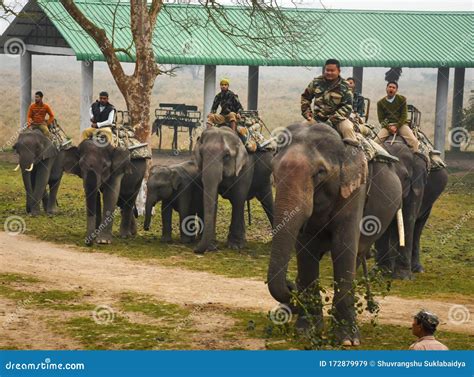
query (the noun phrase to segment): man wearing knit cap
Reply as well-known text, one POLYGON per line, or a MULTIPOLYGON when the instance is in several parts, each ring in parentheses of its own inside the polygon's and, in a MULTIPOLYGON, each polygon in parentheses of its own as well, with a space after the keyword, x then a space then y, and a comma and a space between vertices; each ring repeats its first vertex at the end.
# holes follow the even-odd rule
POLYGON ((438 317, 434 314, 424 310, 422 310, 414 316, 412 327, 412 331, 413 335, 417 336, 418 340, 410 346, 409 350, 449 350, 446 346, 434 338, 434 334, 436 330, 439 323, 438 317))
POLYGON ((229 79, 221 79, 220 84, 221 92, 216 95, 212 105, 211 112, 207 118, 207 128, 212 127, 214 124, 221 125, 228 123, 233 130, 236 131, 236 124, 239 113, 243 108, 236 94, 229 90, 229 79), (216 114, 217 110, 220 105, 221 109, 220 114, 216 114))

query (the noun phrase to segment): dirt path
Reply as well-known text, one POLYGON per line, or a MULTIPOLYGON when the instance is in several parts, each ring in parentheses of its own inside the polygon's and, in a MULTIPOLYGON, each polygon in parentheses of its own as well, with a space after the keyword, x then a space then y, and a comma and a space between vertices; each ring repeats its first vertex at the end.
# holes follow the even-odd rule
MULTIPOLYGON (((277 304, 270 295, 265 284, 261 281, 239 278, 230 278, 208 273, 175 268, 164 267, 153 261, 139 262, 108 254, 83 252, 73 247, 59 246, 23 235, 13 236, 0 232, 0 273, 21 273, 35 276, 58 289, 71 290, 81 287, 107 296, 126 291, 133 291, 154 296, 156 299, 178 304, 186 304, 203 305, 211 303, 224 309, 229 308, 247 309, 266 312, 274 308, 277 304)), ((380 301, 381 310, 380 322, 410 327, 412 315, 421 308, 428 308, 442 317, 442 330, 474 334, 474 317, 469 322, 458 325, 448 320, 448 312, 456 303, 427 300, 414 300, 390 296, 380 301)), ((474 313, 474 305, 464 305, 470 313, 474 313)))

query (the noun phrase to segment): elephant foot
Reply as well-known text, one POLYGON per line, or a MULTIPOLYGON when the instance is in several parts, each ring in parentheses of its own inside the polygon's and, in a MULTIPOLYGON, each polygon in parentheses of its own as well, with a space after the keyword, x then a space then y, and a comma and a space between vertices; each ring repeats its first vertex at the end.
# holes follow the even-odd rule
POLYGON ((392 278, 398 280, 412 280, 413 278, 413 276, 410 270, 395 270, 392 274, 392 278))
POLYGON ((212 243, 207 244, 200 242, 194 249, 194 253, 199 254, 203 254, 207 251, 211 251, 210 252, 219 250, 218 249, 217 246, 215 242, 210 242, 212 243))
POLYGON ((241 241, 235 240, 228 240, 227 243, 227 247, 232 250, 239 250, 245 248, 246 244, 246 241, 244 240, 239 240, 241 241))
POLYGON ((172 237, 167 235, 166 236, 162 236, 160 240, 160 242, 165 243, 172 243, 172 237))
POLYGON ((105 244, 107 245, 112 243, 112 241, 111 236, 105 236, 101 235, 103 236, 98 237, 96 243, 99 244, 105 244))
POLYGON ((193 243, 195 239, 193 238, 195 237, 185 236, 181 236, 180 238, 180 242, 184 244, 189 244, 193 243))
POLYGON ((323 317, 314 315, 310 317, 299 315, 295 323, 295 326, 298 333, 303 334, 307 334, 310 329, 314 329, 316 334, 320 334, 321 336, 324 328, 324 324, 323 317))
POLYGON ((85 245, 89 247, 91 247, 93 245, 93 241, 89 239, 86 239, 85 241, 85 245))
POLYGON ((412 272, 415 273, 424 273, 425 271, 422 265, 418 265, 413 267, 412 268, 412 272))

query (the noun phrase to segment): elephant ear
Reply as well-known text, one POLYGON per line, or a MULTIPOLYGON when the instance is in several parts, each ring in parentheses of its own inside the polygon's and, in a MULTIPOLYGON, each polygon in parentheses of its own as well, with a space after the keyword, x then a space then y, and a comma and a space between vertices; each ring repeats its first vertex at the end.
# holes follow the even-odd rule
POLYGON ((40 145, 40 148, 39 159, 43 160, 57 156, 58 152, 58 150, 48 138, 42 135, 41 134, 42 137, 40 145))
POLYGON ((351 146, 345 146, 345 150, 341 164, 341 171, 340 175, 341 181, 340 191, 341 195, 344 199, 348 198, 352 193, 362 185, 366 183, 368 174, 368 168, 367 161, 363 152, 351 146))
POLYGON ((128 174, 132 172, 132 166, 130 158, 130 153, 128 149, 122 148, 112 148, 111 157, 111 174, 128 174))
POLYGON ((199 171, 203 170, 202 169, 202 158, 200 148, 202 144, 202 136, 197 139, 196 144, 193 150, 193 158, 195 163, 198 168, 199 171))
POLYGON ((178 171, 176 170, 172 170, 171 173, 171 182, 173 190, 178 190, 179 187, 181 183, 181 177, 178 171))
POLYGON ((68 173, 74 174, 80 177, 81 177, 81 172, 79 164, 80 155, 78 147, 74 146, 64 151, 64 162, 63 169, 68 173))
POLYGON ((239 141, 237 147, 237 153, 235 161, 235 175, 238 176, 248 160, 248 154, 245 147, 242 142, 239 141))

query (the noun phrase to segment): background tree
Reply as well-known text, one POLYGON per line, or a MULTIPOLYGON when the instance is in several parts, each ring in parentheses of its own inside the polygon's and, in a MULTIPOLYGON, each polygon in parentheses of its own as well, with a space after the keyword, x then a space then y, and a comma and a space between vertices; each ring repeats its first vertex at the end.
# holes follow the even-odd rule
MULTIPOLYGON (((114 46, 114 27, 124 27, 124 25, 116 25, 115 12, 112 18, 113 26, 111 35, 107 35, 105 29, 91 21, 79 8, 73 0, 59 0, 67 12, 88 35, 93 38, 101 50, 115 81, 125 100, 137 138, 143 142, 148 141, 150 130, 151 93, 158 75, 170 72, 161 68, 155 57, 154 49, 156 42, 153 38, 153 34, 159 20, 157 16, 168 8, 162 0, 130 0, 130 25, 132 40, 128 48, 114 46), (135 69, 131 75, 126 75, 117 53, 124 53, 135 59, 135 69)), ((203 27, 210 23, 223 35, 227 36, 246 51, 258 51, 261 56, 269 57, 275 49, 288 49, 288 53, 295 56, 299 44, 303 39, 300 30, 310 30, 307 25, 303 28, 298 24, 298 20, 285 14, 275 0, 234 0, 233 2, 248 9, 249 24, 242 25, 236 24, 228 14, 229 7, 225 7, 217 1, 209 0, 200 0, 197 6, 204 7, 207 18, 203 27)), ((199 21, 190 17, 177 15, 172 20, 176 26, 192 35, 193 28, 199 21)), ((119 1, 112 4, 115 9, 120 5, 119 1)))

